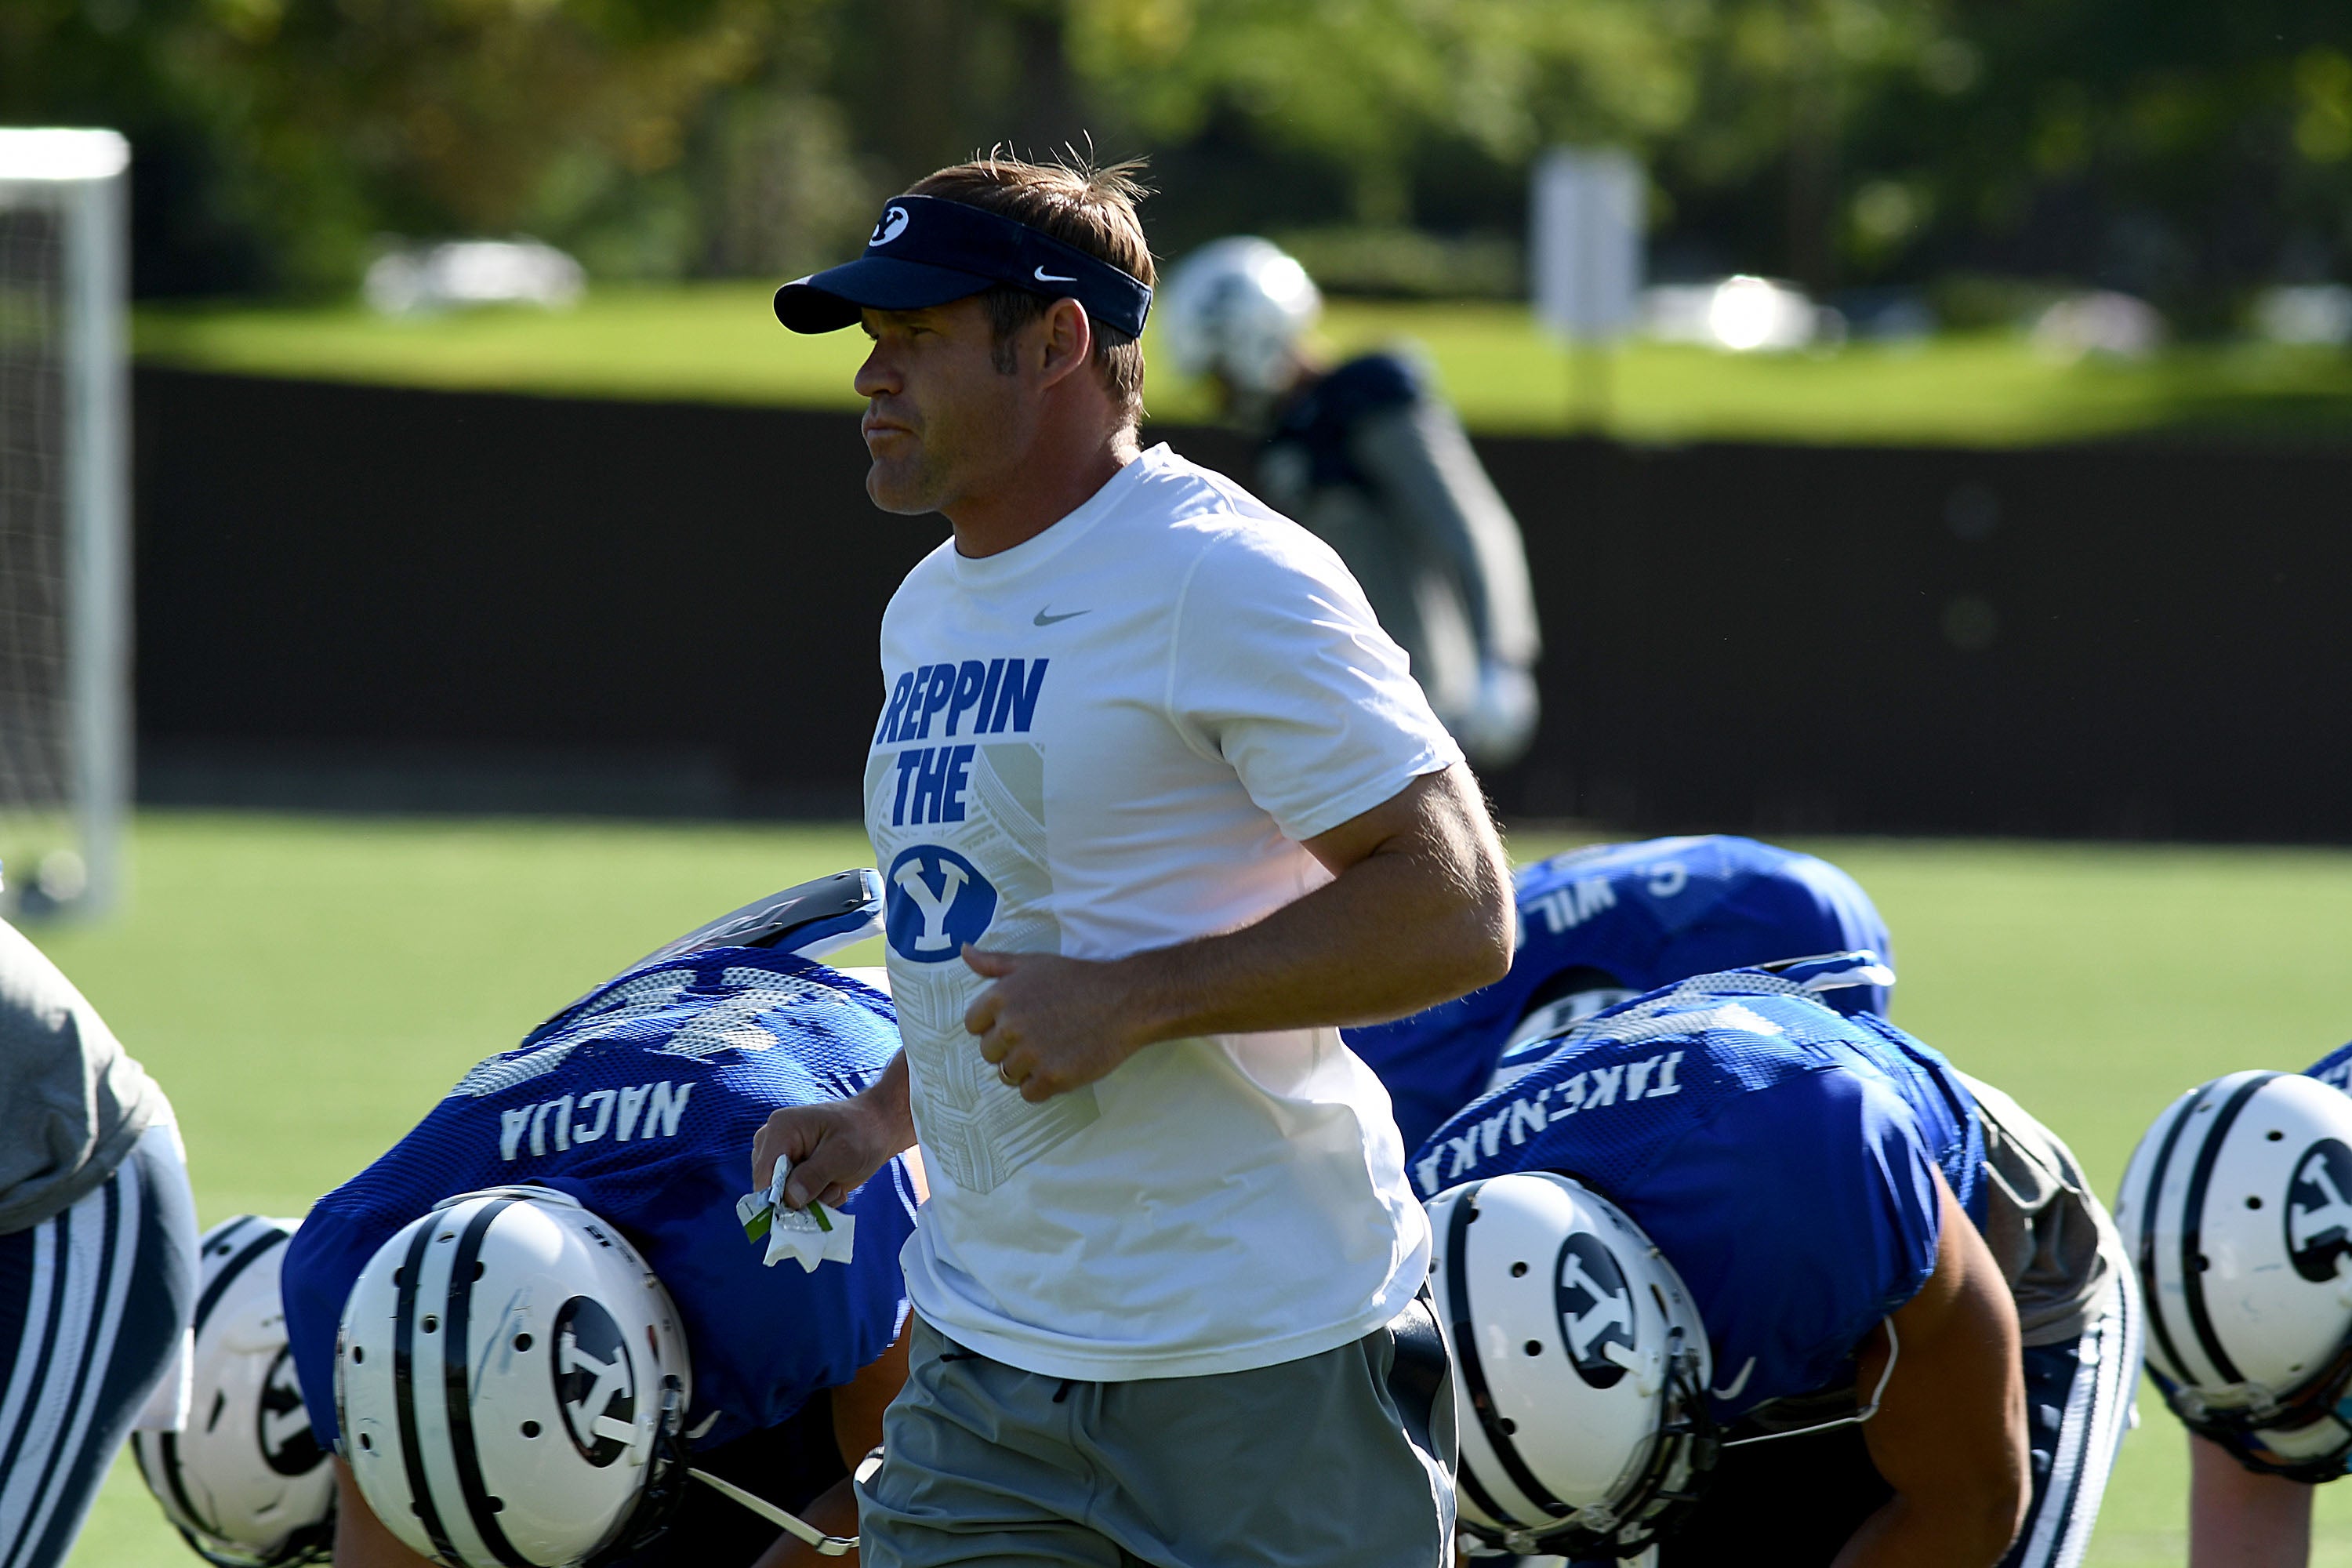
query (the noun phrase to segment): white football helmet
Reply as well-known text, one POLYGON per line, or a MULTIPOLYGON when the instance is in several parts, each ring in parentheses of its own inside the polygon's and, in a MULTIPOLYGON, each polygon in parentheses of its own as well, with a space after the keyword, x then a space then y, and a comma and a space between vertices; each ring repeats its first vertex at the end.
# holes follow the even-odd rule
POLYGON ((191 1414, 186 1429, 177 1433, 133 1433, 132 1447, 141 1473, 166 1516, 198 1553, 223 1568, 269 1568, 322 1560, 331 1543, 334 1482, 327 1455, 313 1436, 293 1367, 279 1291, 280 1266, 298 1221, 241 1215, 212 1227, 200 1243, 200 1291, 194 1328, 191 1414))
POLYGON ((2352 1099, 2303 1075, 2242 1070, 2191 1089, 2165 1110, 2142 1138, 2128 1165, 2114 1216, 2139 1271, 2152 1325, 2147 1353, 2169 1402, 2188 1426, 2227 1447, 2251 1468, 2313 1481, 2335 1478, 2352 1451, 2352 1429, 2336 1407, 2352 1378, 2352 1099))
POLYGON ((373 1512, 412 1550, 446 1564, 478 1568, 572 1565, 649 1527, 685 1479, 679 1428, 690 1394, 690 1368, 674 1306, 657 1279, 620 1233, 564 1194, 533 1186, 465 1194, 407 1226, 380 1248, 355 1283, 341 1321, 335 1391, 343 1453, 373 1512))
POLYGON ((1286 389, 1291 353, 1321 314, 1321 294, 1299 263, 1267 239, 1234 236, 1204 246, 1176 265, 1157 292, 1160 341, 1180 374, 1192 378, 1217 373, 1243 394, 1269 398, 1286 389))
POLYGON ((1461 1426, 1458 1485, 1462 1527, 1483 1543, 1518 1554, 1631 1555, 1659 1537, 1712 1467, 1717 1444, 1705 1402, 1712 1364, 1704 1326, 1676 1271, 1631 1219, 1605 1198, 1564 1175, 1514 1173, 1450 1188, 1427 1205, 1435 1242, 1431 1272, 1453 1362, 1458 1407, 1473 1415, 1461 1426))

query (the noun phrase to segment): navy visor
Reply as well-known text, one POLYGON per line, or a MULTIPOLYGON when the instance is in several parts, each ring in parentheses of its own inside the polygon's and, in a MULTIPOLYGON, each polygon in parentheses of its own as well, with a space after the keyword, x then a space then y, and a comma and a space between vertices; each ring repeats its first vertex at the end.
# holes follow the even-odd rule
POLYGON ((774 298, 779 321, 795 332, 819 333, 856 325, 862 309, 914 310, 945 304, 1005 283, 1052 299, 1075 298, 1096 321, 1131 337, 1139 337, 1151 302, 1151 289, 1121 269, 1015 220, 944 198, 903 195, 889 201, 860 258, 783 285, 774 298))

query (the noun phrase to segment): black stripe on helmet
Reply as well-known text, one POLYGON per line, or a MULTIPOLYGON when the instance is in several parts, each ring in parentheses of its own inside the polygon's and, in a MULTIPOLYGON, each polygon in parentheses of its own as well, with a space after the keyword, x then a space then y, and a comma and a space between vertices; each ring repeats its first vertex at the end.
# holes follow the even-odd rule
POLYGON ((2166 1132, 2156 1157, 2140 1208, 2137 1263, 2151 1326, 2163 1357, 2182 1378, 2187 1379, 2189 1369, 2171 1336, 2158 1279, 2156 1237, 2160 1218, 2161 1195, 2174 1153, 2181 1137, 2211 1085, 2207 1085, 2195 1092, 2166 1132))
POLYGON ((487 1232, 498 1216, 520 1200, 510 1196, 486 1201, 474 1212, 459 1239, 447 1282, 445 1316, 444 1384, 446 1420, 454 1466, 469 1520, 487 1550, 506 1568, 534 1568, 530 1559, 518 1552, 504 1534, 482 1476, 470 1408, 468 1338, 471 1290, 487 1232))
POLYGON ((1493 1499, 1479 1480, 1466 1458, 1458 1458, 1456 1479, 1458 1487, 1487 1517, 1502 1521, 1508 1515, 1493 1499))
MULTIPOLYGON (((1472 1183, 1457 1200, 1449 1218, 1447 1243, 1447 1285, 1454 1320, 1452 1325, 1455 1352, 1461 1362, 1465 1384, 1483 1432, 1505 1472, 1524 1496, 1552 1517, 1545 1522, 1556 1522, 1576 1511, 1549 1494, 1521 1458, 1494 1406, 1476 1347, 1474 1326, 1467 1316, 1466 1231, 1475 1214, 1475 1200, 1486 1183, 1472 1183)), ((1508 1519, 1507 1511, 1490 1507, 1486 1510, 1496 1519, 1508 1519)))
POLYGON ((394 1375, 395 1413, 412 1510, 434 1547, 436 1555, 448 1563, 460 1563, 433 1500, 420 1445, 415 1388, 414 1338, 418 1287, 425 1253, 441 1222, 429 1216, 415 1231, 400 1270, 394 1331, 394 1375))
POLYGON ((263 1235, 247 1246, 227 1262, 206 1286, 199 1300, 193 1323, 194 1332, 201 1332, 227 1289, 253 1263, 289 1239, 288 1232, 269 1225, 263 1235))
POLYGON ((2212 1326, 2202 1286, 2201 1216, 2213 1170, 2229 1131, 2254 1093, 2283 1075, 2273 1072, 2256 1076, 2235 1090, 2218 1113, 2200 1149, 2186 1196, 2181 1241, 2181 1263, 2187 1310, 2200 1345, 2217 1373, 2228 1384, 2244 1381, 2212 1326))
POLYGON ((153 1436, 156 1450, 155 1468, 161 1471, 171 1497, 184 1520, 212 1534, 220 1534, 219 1529, 194 1505, 186 1489, 183 1464, 178 1448, 177 1434, 166 1431, 153 1436))

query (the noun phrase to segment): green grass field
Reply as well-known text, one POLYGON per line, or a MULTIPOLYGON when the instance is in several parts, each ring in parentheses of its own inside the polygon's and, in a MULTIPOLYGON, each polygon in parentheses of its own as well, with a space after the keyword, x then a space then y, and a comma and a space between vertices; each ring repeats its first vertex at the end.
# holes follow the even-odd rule
MULTIPOLYGON (((855 827, 738 827, 339 820, 150 813, 137 824, 134 901, 114 924, 36 932, 174 1098, 206 1223, 246 1210, 296 1215, 401 1134, 465 1068, 603 976, 698 921, 788 882, 866 859, 866 840, 855 827)), ((2111 1186, 2138 1131, 2176 1091, 2238 1066, 2301 1067, 2352 1033, 2352 973, 2342 963, 2342 932, 2352 929, 2352 853, 1852 841, 1809 845, 1853 870, 1877 899, 1899 941, 1897 1020, 2020 1099, 2070 1140, 2097 1180, 2111 1186)), ((2147 1425, 2129 1441, 2090 1561, 2105 1568, 2182 1562, 2183 1439, 2152 1395, 2142 1396, 2147 1425)), ((166 1530, 127 1463, 118 1467, 73 1563, 77 1568, 147 1568, 195 1562, 166 1530)), ((2319 1563, 2352 1566, 2352 1485, 2322 1492, 2319 1563)), ((1564 842, 1529 833, 1513 849, 1532 858, 1564 842)))
MULTIPOLYGON (((2155 433, 2265 440, 2352 439, 2352 354, 2236 343, 2182 346, 2140 363, 2051 363, 2012 333, 1980 333, 1908 344, 1853 346, 1835 353, 1733 356, 1689 347, 1635 343, 1613 358, 1602 429, 1643 443, 1705 439, 2009 446, 2155 433)), ((135 321, 136 350, 145 363, 239 373, 564 395, 855 407, 850 381, 864 342, 856 331, 807 339, 782 331, 769 311, 769 284, 731 282, 664 288, 602 286, 572 312, 501 310, 421 320, 384 321, 358 307, 159 306, 142 310, 135 321)), ((1557 433, 1586 422, 1572 402, 1567 353, 1534 327, 1526 307, 1502 304, 1386 304, 1338 300, 1326 321, 1329 345, 1342 351, 1409 339, 1423 346, 1472 428, 1486 432, 1557 433)), ((1201 390, 1159 373, 1146 387, 1154 417, 1181 423, 1208 416, 1201 390)))

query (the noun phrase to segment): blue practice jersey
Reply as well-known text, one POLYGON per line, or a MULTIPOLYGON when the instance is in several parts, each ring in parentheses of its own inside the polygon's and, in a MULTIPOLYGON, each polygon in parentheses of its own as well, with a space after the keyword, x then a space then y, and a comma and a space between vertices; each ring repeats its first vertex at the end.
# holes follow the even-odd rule
POLYGON ((1379 351, 1351 359, 1316 381, 1282 408, 1265 443, 1270 447, 1293 447, 1305 453, 1307 482, 1315 487, 1348 485, 1368 489, 1375 487, 1358 465, 1350 448, 1359 424, 1372 415, 1417 403, 1427 395, 1420 373, 1408 359, 1393 352, 1379 351))
MULTIPOLYGON (((1346 1041, 1387 1085, 1408 1148, 1486 1089, 1514 1029, 1554 981, 1582 971, 1577 988, 1645 992, 1691 975, 1820 954, 1866 949, 1892 964, 1891 940, 1874 905, 1851 877, 1828 862, 1739 837, 1671 837, 1574 850, 1526 868, 1515 878, 1519 941, 1512 967, 1506 978, 1472 994, 1390 1025, 1344 1031, 1346 1041)), ((1864 984, 1824 998, 1842 1012, 1886 1012, 1886 986, 1864 984)))
POLYGON ((2305 1075, 2312 1077, 2348 1093, 2352 1093, 2352 1042, 2334 1051, 2306 1069, 2305 1075))
POLYGON ((1938 1171, 1971 1219, 1981 1225, 1983 1144, 1973 1100, 1942 1057, 1874 1015, 1842 1016, 1813 997, 1797 979, 1748 970, 1697 976, 1598 1015, 1576 1027, 1538 1068, 1464 1110, 1416 1152, 1411 1174, 1423 1199, 1462 1183, 1516 1172, 1548 1171, 1576 1177, 1617 1204, 1650 1236, 1687 1284, 1711 1342, 1716 1415, 1727 1421, 1776 1399, 1814 1393, 1838 1384, 1867 1331, 1916 1293, 1934 1268, 1942 1216, 1933 1177, 1938 1171))
POLYGON ((639 1249, 677 1303, 693 1370, 688 1430, 703 1447, 785 1422, 816 1392, 845 1384, 895 1340, 906 1310, 898 1253, 913 1229, 916 1198, 910 1176, 896 1159, 841 1206, 857 1217, 854 1260, 805 1271, 795 1262, 763 1268, 764 1245, 747 1240, 734 1206, 749 1187, 751 1142, 772 1110, 848 1097, 868 1086, 899 1047, 894 1011, 886 996, 828 967, 789 952, 726 946, 646 963, 576 1002, 511 1050, 481 1063, 392 1152, 315 1206, 289 1246, 282 1276, 289 1334, 313 1432, 333 1441, 333 1348, 347 1293, 382 1243, 445 1198, 489 1186, 530 1183, 562 1190, 620 1228, 639 1249))

